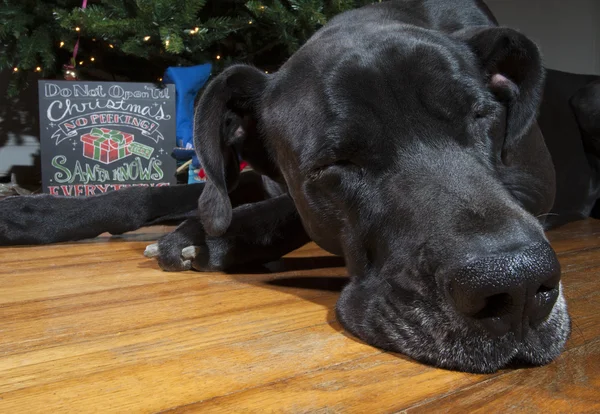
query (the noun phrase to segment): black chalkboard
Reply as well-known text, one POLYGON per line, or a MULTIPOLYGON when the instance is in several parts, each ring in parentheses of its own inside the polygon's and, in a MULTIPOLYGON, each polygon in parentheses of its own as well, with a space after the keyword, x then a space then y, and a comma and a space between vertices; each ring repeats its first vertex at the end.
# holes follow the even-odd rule
POLYGON ((157 186, 175 184, 176 163, 170 154, 175 144, 175 87, 171 84, 162 89, 150 83, 128 83, 69 81, 45 81, 39 81, 40 129, 43 191, 54 195, 75 196, 86 196, 99 194, 134 185, 157 186))

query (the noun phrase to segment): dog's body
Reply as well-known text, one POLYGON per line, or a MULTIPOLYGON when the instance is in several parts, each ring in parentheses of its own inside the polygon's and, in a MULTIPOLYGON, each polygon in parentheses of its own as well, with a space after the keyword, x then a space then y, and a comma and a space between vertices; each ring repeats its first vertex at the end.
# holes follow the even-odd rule
POLYGON ((545 217, 553 224, 589 216, 599 195, 598 154, 597 87, 588 80, 573 75, 571 96, 547 95, 540 119, 556 120, 569 104, 575 125, 542 136, 535 121, 544 83, 544 73, 536 45, 514 30, 499 27, 485 5, 477 0, 403 0, 376 4, 338 16, 313 36, 277 73, 268 76, 249 66, 237 65, 226 70, 210 84, 199 103, 195 124, 196 147, 209 179, 206 184, 164 188, 135 188, 84 199, 43 196, 10 198, 0 202, 0 244, 34 244, 80 239, 107 231, 116 234, 164 221, 186 219, 177 229, 146 250, 166 270, 222 270, 238 264, 275 260, 312 239, 328 251, 344 256, 351 277, 337 304, 338 317, 345 328, 370 344, 446 368, 488 373, 515 361, 536 364, 548 363, 559 354, 569 334, 569 320, 560 286, 560 267, 536 217, 545 217), (561 179, 575 163, 587 163, 577 173, 577 187, 561 179), (238 174, 239 154, 260 174, 238 174), (567 148, 575 154, 563 165, 561 156, 567 148), (554 206, 560 216, 546 215, 554 206), (557 167, 557 180, 548 146, 557 167))
POLYGON ((552 156, 556 172, 557 192, 551 215, 547 217, 547 225, 554 226, 591 216, 600 218, 600 139, 600 76, 577 75, 549 70, 546 77, 546 83, 538 121, 544 136, 546 144, 552 156))

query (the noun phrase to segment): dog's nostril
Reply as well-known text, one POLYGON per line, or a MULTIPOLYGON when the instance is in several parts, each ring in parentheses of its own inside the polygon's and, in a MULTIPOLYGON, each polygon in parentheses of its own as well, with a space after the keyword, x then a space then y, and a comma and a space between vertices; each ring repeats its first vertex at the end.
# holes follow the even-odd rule
POLYGON ((513 303, 512 297, 507 293, 501 293, 499 294, 493 295, 485 299, 485 303, 484 307, 473 315, 471 316, 476 319, 481 319, 501 317, 511 314, 513 303))
POLYGON ((559 293, 558 285, 554 286, 550 286, 543 284, 538 289, 531 302, 529 314, 530 322, 533 325, 537 325, 546 319, 551 312, 557 299, 558 299, 559 293))
POLYGON ((542 294, 548 292, 550 292, 556 289, 556 286, 551 286, 541 285, 537 291, 536 294, 542 294))

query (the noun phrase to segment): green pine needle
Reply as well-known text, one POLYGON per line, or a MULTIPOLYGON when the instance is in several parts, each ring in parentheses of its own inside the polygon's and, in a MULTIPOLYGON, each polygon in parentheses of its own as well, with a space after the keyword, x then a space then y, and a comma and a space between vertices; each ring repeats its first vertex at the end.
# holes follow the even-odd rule
POLYGON ((168 66, 201 64, 209 61, 213 63, 215 73, 223 69, 227 63, 245 62, 273 71, 293 53, 334 14, 373 2, 362 0, 214 0, 104 0, 92 3, 82 10, 80 0, 0 0, 0 40, 4 46, 0 60, 0 69, 19 68, 12 76, 8 92, 15 93, 24 85, 25 74, 39 67, 41 75, 48 78, 61 78, 64 64, 68 63, 78 38, 80 43, 77 61, 86 62, 79 70, 81 77, 93 76, 99 72, 109 77, 139 81, 156 81, 168 66))

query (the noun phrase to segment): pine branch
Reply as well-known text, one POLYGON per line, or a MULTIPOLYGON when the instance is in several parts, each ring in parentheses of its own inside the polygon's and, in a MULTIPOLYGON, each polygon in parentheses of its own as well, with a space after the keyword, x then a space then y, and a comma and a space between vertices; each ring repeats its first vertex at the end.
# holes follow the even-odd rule
POLYGON ((372 2, 363 0, 92 0, 86 9, 81 9, 80 0, 0 0, 0 38, 3 48, 0 58, 0 69, 10 68, 13 72, 10 90, 15 91, 24 81, 26 71, 38 71, 44 77, 61 77, 63 64, 68 62, 78 38, 80 42, 77 60, 85 64, 78 68, 82 76, 111 72, 114 77, 139 81, 156 81, 168 66, 197 64, 212 61, 216 73, 229 63, 242 61, 274 71, 334 14, 372 2))

